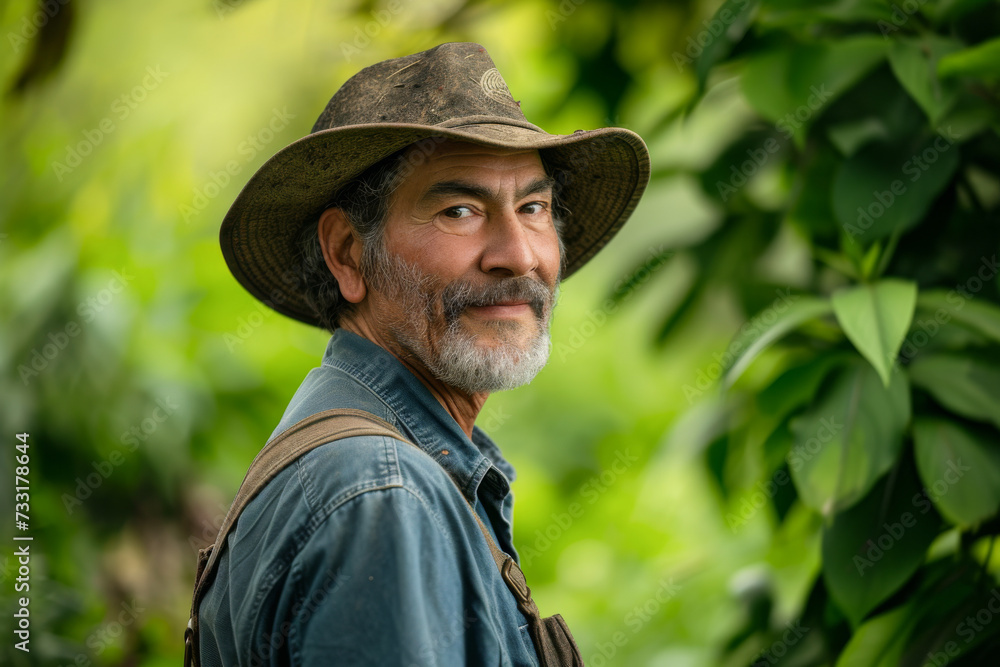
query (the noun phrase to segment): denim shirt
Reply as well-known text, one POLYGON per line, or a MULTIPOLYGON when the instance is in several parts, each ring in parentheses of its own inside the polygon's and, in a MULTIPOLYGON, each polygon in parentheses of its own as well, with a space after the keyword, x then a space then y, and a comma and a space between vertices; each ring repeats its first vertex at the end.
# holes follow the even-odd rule
POLYGON ((520 562, 512 543, 513 496, 509 487, 516 473, 489 437, 476 426, 470 439, 419 379, 381 346, 339 328, 331 338, 320 367, 310 371, 291 401, 271 438, 307 416, 332 408, 362 408, 391 423, 421 449, 394 439, 378 436, 349 437, 317 447, 281 471, 244 510, 217 563, 216 575, 200 606, 200 657, 203 665, 368 665, 389 666, 539 665, 523 615, 503 581, 466 499, 471 502, 501 549, 520 562))

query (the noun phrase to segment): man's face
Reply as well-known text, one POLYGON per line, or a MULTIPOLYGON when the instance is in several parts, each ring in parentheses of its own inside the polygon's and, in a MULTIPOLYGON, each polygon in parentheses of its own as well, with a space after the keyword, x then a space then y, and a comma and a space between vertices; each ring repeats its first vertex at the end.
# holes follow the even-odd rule
POLYGON ((548 326, 557 293, 561 256, 560 242, 552 218, 552 182, 544 170, 537 151, 514 151, 484 147, 469 143, 448 141, 438 144, 424 163, 406 175, 393 194, 384 234, 384 252, 380 260, 366 271, 371 313, 380 337, 417 357, 440 381, 469 393, 498 391, 529 382, 545 364, 549 350, 548 326))

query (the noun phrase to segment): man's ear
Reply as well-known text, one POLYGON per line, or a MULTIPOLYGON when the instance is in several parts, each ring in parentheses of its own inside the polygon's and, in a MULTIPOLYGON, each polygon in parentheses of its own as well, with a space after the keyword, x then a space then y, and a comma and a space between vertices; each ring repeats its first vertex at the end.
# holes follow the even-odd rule
POLYGON ((341 293, 346 300, 352 303, 360 303, 366 296, 366 286, 359 270, 361 251, 361 243, 356 237, 341 208, 327 208, 321 215, 318 224, 318 235, 326 264, 336 279, 341 293))

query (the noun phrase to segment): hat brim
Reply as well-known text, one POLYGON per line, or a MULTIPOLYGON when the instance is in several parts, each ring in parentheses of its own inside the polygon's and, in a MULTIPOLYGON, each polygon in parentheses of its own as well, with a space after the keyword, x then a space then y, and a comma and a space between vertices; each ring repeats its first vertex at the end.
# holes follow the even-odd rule
POLYGON ((314 326, 322 326, 300 287, 295 264, 298 260, 297 238, 304 224, 315 222, 338 189, 376 162, 409 144, 431 137, 441 137, 501 148, 540 150, 549 166, 565 172, 559 191, 560 200, 570 213, 562 235, 565 248, 563 279, 575 272, 603 247, 631 215, 649 180, 650 166, 647 148, 638 134, 623 128, 604 128, 556 136, 505 122, 476 122, 456 128, 402 123, 386 123, 345 126, 312 133, 286 146, 264 163, 242 189, 224 219, 219 236, 223 255, 234 277, 253 295, 280 313, 314 326))

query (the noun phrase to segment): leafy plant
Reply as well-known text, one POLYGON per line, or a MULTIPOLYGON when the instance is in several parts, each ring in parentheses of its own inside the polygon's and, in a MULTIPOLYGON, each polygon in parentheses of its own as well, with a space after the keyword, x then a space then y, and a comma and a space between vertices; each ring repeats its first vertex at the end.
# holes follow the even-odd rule
MULTIPOLYGON (((729 432, 705 454, 727 498, 762 482, 739 474, 747 461, 756 461, 768 480, 791 474, 793 501, 817 513, 822 565, 808 598, 800 601, 802 625, 812 627, 810 641, 788 643, 777 651, 778 623, 736 636, 726 649, 727 664, 742 664, 754 653, 757 664, 836 665, 980 665, 1000 648, 1000 622, 967 621, 998 595, 993 543, 1000 528, 1000 308, 997 290, 1000 178, 1000 5, 983 1, 749 0, 724 3, 711 21, 731 26, 705 48, 694 70, 698 85, 689 111, 735 73, 742 96, 758 118, 698 174, 703 191, 722 209, 723 222, 713 234, 688 250, 700 268, 687 299, 663 318, 657 341, 664 342, 680 327, 712 283, 736 292, 748 314, 761 310, 774 284, 761 274, 759 257, 773 245, 793 239, 807 259, 790 304, 772 318, 755 317, 732 339, 720 383, 730 404, 743 405, 749 395, 755 410, 729 410, 729 432), (771 356, 777 372, 745 373, 762 354, 771 356)), ((779 524, 788 516, 788 498, 771 493, 779 524)))

